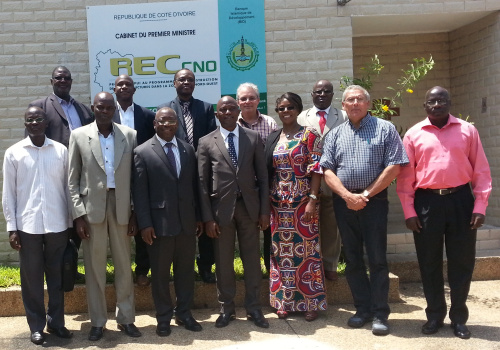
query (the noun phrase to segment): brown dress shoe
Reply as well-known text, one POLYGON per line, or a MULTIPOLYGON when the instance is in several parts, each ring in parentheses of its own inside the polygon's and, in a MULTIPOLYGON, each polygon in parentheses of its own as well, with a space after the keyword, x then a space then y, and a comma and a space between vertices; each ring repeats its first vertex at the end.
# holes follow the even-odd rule
POLYGON ((331 281, 335 281, 338 280, 338 275, 336 271, 326 271, 325 269, 325 278, 331 281))

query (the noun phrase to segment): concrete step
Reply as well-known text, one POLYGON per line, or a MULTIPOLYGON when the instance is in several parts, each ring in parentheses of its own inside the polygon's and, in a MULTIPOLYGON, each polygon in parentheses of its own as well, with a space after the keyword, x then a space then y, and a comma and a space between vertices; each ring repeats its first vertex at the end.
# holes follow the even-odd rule
MULTIPOLYGON (((17 316, 25 314, 21 296, 21 291, 19 286, 0 290, 0 300, 2 300, 2 308, 0 308, 0 316, 17 316)), ((195 283, 194 309, 199 308, 218 308, 217 293, 215 284, 207 284, 197 280, 195 283)), ((329 304, 341 304, 352 303, 352 297, 345 277, 339 277, 338 281, 327 281, 326 285, 329 304)), ((87 303, 85 285, 76 285, 74 290, 65 294, 65 314, 82 313, 87 313, 87 303)), ((150 311, 154 309, 150 286, 145 287, 135 286, 135 295, 136 311, 150 311)), ((390 283, 389 302, 400 302, 399 287, 399 280, 397 276, 390 274, 390 283)), ((106 295, 108 311, 112 313, 115 309, 116 300, 113 285, 106 285, 106 295)), ((269 306, 269 281, 263 278, 261 289, 261 305, 265 306, 269 306)), ((237 289, 235 303, 238 308, 244 305, 244 281, 237 281, 237 289)), ((170 292, 173 298, 175 298, 175 293, 172 281, 170 284, 170 292)), ((45 289, 45 299, 47 302, 47 293, 45 289)))

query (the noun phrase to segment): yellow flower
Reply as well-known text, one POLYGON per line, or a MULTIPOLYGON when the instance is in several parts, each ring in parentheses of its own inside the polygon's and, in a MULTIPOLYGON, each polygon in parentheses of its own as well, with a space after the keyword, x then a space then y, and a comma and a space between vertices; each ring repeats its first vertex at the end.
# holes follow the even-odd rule
POLYGON ((390 109, 389 108, 387 105, 383 105, 382 108, 383 111, 386 112, 390 109))
POLYGON ((413 94, 413 90, 408 88, 406 91, 411 94, 412 92, 413 94))

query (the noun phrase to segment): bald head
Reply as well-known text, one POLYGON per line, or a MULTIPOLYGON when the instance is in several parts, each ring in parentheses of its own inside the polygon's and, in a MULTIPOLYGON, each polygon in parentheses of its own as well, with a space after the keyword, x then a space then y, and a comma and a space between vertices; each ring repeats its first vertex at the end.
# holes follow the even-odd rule
POLYGON ((332 101, 334 93, 333 92, 333 85, 330 81, 326 80, 319 80, 315 84, 311 93, 312 98, 314 106, 321 110, 325 110, 331 106, 332 101))
POLYGON ((233 97, 229 96, 224 96, 218 101, 217 106, 217 117, 220 123, 223 128, 229 131, 233 131, 236 127, 237 119, 239 115, 239 109, 236 101, 233 97))

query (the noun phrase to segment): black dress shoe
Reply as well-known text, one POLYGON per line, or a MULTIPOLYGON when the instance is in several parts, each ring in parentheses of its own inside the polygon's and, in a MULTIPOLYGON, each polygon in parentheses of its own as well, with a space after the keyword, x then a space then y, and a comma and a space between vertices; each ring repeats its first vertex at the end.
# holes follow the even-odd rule
POLYGON ((143 334, 138 330, 138 328, 132 323, 128 324, 118 324, 117 326, 119 330, 125 332, 128 336, 133 337, 139 337, 143 334))
POLYGON ((460 324, 451 322, 451 327, 454 331, 454 335, 462 339, 468 339, 471 337, 471 333, 468 329, 468 327, 464 324, 460 324))
POLYGON ((30 338, 31 342, 37 345, 39 345, 43 344, 44 340, 44 336, 43 331, 34 331, 36 332, 32 332, 30 338))
POLYGON ((226 327, 229 323, 230 321, 236 319, 234 311, 233 313, 221 313, 219 317, 217 319, 215 323, 215 327, 220 328, 226 327))
POLYGON ((216 282, 216 279, 214 273, 213 273, 209 270, 201 270, 200 269, 199 274, 201 278, 204 283, 208 283, 212 284, 216 282))
POLYGON ((438 332, 439 328, 443 327, 443 321, 434 320, 430 320, 424 324, 421 329, 422 333, 427 335, 434 334, 438 332))
POLYGON ((158 324, 156 330, 157 335, 161 337, 165 337, 170 335, 171 333, 171 331, 170 324, 166 322, 161 322, 159 323, 158 324))
POLYGON ((176 316, 175 319, 175 323, 178 325, 184 325, 184 327, 188 330, 196 332, 202 331, 202 326, 191 316, 181 319, 182 318, 176 316))
POLYGON ((69 331, 66 327, 54 328, 47 326, 47 332, 55 335, 60 338, 71 338, 73 335, 73 333, 69 331))
POLYGON ((104 327, 96 327, 92 326, 90 331, 89 333, 88 340, 93 341, 97 341, 101 339, 103 335, 104 329, 104 327))
POLYGON ((347 323, 349 327, 355 328, 359 328, 363 326, 367 323, 372 321, 373 319, 370 315, 357 313, 354 316, 350 317, 347 323))
POLYGON ((264 316, 261 310, 255 310, 247 314, 247 320, 249 320, 253 321, 255 325, 261 328, 269 328, 269 323, 264 316))

